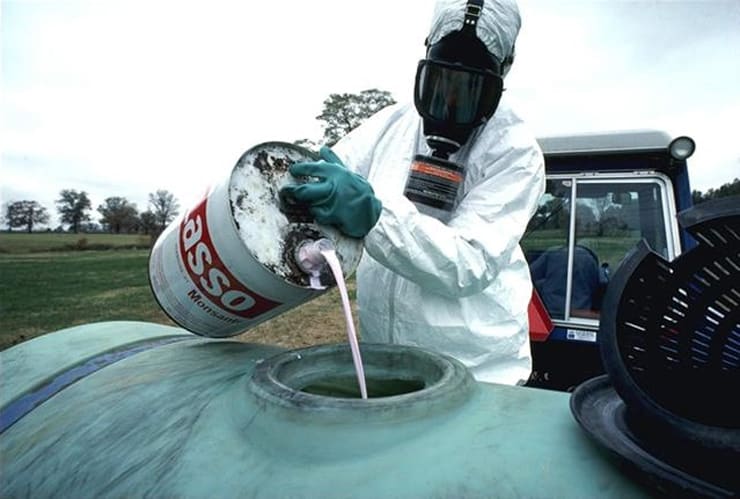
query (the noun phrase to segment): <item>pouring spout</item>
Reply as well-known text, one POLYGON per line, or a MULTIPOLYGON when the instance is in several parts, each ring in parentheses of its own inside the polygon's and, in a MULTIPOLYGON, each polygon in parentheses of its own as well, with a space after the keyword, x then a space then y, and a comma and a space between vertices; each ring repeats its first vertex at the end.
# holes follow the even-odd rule
POLYGON ((334 250, 334 244, 327 238, 322 238, 315 240, 306 240, 296 247, 295 254, 295 260, 299 268, 304 272, 309 275, 309 284, 312 289, 324 289, 327 287, 320 283, 320 274, 326 269, 327 263, 325 258, 322 252, 334 250))

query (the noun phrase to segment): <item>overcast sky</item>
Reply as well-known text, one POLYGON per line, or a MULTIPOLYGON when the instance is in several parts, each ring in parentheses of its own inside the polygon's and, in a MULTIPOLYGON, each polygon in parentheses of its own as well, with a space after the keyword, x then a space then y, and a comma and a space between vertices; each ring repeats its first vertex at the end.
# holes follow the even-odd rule
MULTIPOLYGON (((317 117, 328 94, 375 88, 389 90, 399 102, 411 98, 416 63, 422 57, 433 6, 431 0, 316 1, 56 0, 2 0, 0 5, 2 97, 0 203, 24 199, 38 200, 55 216, 54 202, 62 189, 86 190, 95 209, 108 196, 124 196, 145 211, 148 193, 164 188, 174 193, 184 208, 191 206, 210 185, 226 177, 243 151, 261 142, 322 137, 317 117)), ((697 142, 697 151, 690 161, 692 188, 704 191, 740 177, 738 126, 740 111, 740 0, 520 0, 523 22, 514 66, 506 80, 507 94, 538 135, 657 127, 675 135, 691 135, 697 142)))

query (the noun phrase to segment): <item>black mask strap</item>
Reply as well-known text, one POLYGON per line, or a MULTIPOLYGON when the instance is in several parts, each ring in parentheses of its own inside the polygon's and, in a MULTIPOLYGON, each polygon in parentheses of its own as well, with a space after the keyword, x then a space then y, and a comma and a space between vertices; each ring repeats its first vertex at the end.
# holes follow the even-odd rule
MULTIPOLYGON (((477 37, 476 30, 477 24, 481 14, 482 14, 484 0, 468 0, 465 9, 465 15, 461 32, 470 35, 477 37)), ((425 46, 430 47, 429 38, 427 37, 424 42, 425 46)))
POLYGON ((484 0, 468 0, 466 5, 465 16, 462 31, 464 33, 476 36, 476 27, 481 14, 482 13, 484 0))

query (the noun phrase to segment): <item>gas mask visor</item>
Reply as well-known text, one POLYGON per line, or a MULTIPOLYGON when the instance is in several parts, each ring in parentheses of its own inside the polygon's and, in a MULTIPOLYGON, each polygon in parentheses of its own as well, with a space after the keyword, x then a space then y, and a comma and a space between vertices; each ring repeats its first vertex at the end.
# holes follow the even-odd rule
POLYGON ((493 115, 498 105, 503 89, 503 79, 493 71, 428 59, 423 59, 418 63, 415 85, 414 99, 417 110, 424 119, 434 122, 441 126, 464 127, 474 127, 480 125, 493 115))

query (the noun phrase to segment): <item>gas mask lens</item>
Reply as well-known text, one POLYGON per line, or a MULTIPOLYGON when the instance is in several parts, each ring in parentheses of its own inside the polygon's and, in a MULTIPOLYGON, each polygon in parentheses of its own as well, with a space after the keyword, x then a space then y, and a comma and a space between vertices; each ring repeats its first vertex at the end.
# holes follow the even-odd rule
POLYGON ((459 126, 476 125, 492 115, 498 104, 503 86, 502 79, 492 72, 463 66, 424 59, 420 61, 417 70, 415 86, 415 105, 422 117, 459 126))

